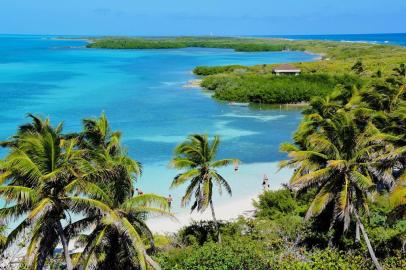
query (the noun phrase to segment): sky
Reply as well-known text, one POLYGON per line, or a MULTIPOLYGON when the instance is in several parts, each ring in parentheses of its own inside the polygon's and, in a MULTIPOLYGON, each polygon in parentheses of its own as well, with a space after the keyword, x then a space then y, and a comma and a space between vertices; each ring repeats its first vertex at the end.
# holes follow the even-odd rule
POLYGON ((406 0, 198 0, 39 0, 0 0, 0 34, 42 34, 85 35, 129 35, 152 36, 187 35, 279 35, 302 34, 349 34, 372 33, 406 33, 406 26, 404 19, 406 12, 406 0))

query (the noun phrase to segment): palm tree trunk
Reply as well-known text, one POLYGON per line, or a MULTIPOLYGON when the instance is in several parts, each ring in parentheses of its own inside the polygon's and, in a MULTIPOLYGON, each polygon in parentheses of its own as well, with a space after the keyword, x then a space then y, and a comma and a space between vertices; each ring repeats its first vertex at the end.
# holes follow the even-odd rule
POLYGON ((365 241, 372 260, 377 270, 383 270, 383 269, 379 263, 375 255, 375 253, 369 240, 368 236, 362 223, 357 212, 358 211, 354 211, 355 216, 360 229, 365 241))
POLYGON ((360 242, 360 225, 358 221, 356 223, 355 238, 355 242, 358 243, 360 242))
POLYGON ((68 270, 73 270, 73 267, 69 253, 68 242, 63 230, 62 225, 60 221, 58 221, 56 225, 56 230, 60 238, 63 248, 67 269, 68 270))
POLYGON ((42 270, 44 267, 46 259, 46 255, 42 252, 40 250, 40 253, 37 264, 36 269, 38 270, 42 270))
POLYGON ((149 266, 150 266, 155 270, 161 270, 161 267, 148 255, 146 251, 144 251, 144 255, 145 259, 149 266))
POLYGON ((213 204, 212 200, 210 200, 210 206, 212 214, 213 220, 215 226, 216 232, 217 230, 218 243, 221 244, 221 237, 219 225, 216 218, 213 204))

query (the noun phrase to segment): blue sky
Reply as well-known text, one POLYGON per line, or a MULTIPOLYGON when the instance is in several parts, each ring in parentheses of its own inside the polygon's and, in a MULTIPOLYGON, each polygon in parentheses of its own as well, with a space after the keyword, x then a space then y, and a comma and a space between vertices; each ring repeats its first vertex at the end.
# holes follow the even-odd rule
POLYGON ((406 0, 261 0, 130 0, 1 0, 0 9, 0 34, 68 34, 91 35, 203 35, 209 34, 220 35, 264 35, 287 34, 329 34, 352 33, 392 33, 406 32, 406 25, 403 21, 406 13, 406 0))

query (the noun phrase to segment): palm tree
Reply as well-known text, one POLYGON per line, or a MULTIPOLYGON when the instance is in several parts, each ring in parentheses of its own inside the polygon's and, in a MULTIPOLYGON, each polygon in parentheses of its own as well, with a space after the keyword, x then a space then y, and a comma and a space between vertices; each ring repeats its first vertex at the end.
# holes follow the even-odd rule
POLYGON ((114 150, 116 150, 116 146, 119 147, 121 136, 121 132, 117 131, 112 131, 109 123, 105 113, 102 113, 100 117, 96 118, 87 118, 83 120, 83 132, 79 136, 79 140, 82 148, 89 149, 97 149, 102 148, 107 149, 108 144, 109 145, 111 153, 114 154, 114 150))
MULTIPOLYGON (((21 136, 28 133, 34 133, 38 134, 47 129, 53 128, 52 127, 49 118, 43 119, 39 117, 32 114, 31 114, 26 115, 30 118, 31 118, 32 122, 24 124, 18 127, 18 129, 15 135, 9 140, 0 142, 0 146, 3 147, 8 147, 17 146, 19 141, 20 136, 21 136)), ((61 135, 61 131, 63 126, 61 122, 57 127, 54 128, 55 132, 61 135)))
POLYGON ((406 142, 406 137, 403 135, 406 134, 406 94, 404 69, 405 67, 401 65, 397 70, 398 76, 389 77, 383 82, 374 83, 371 89, 365 89, 360 94, 360 101, 362 105, 368 108, 372 112, 370 118, 373 122, 381 131, 394 136, 392 140, 392 145, 388 146, 386 152, 376 157, 376 162, 380 167, 377 173, 381 172, 378 179, 391 179, 386 184, 387 189, 391 191, 399 177, 406 171, 406 150, 405 146, 406 142), (399 78, 403 78, 402 82, 399 78))
POLYGON ((169 215, 167 202, 165 198, 152 194, 134 196, 133 184, 141 173, 141 165, 136 161, 130 158, 122 147, 120 141, 120 133, 112 131, 104 114, 100 118, 84 120, 84 132, 79 135, 82 147, 87 149, 87 163, 82 163, 82 176, 67 187, 67 191, 77 196, 71 198, 72 202, 72 208, 75 212, 86 215, 85 217, 67 226, 64 231, 71 237, 77 237, 85 228, 92 228, 90 234, 81 236, 84 243, 84 250, 78 257, 77 264, 82 266, 86 269, 140 269, 146 269, 147 265, 159 270, 158 265, 150 258, 145 249, 144 240, 148 240, 149 247, 154 248, 153 236, 145 222, 146 218, 151 215, 169 215), (81 193, 84 197, 78 197, 81 193))
POLYGON ((215 214, 213 203, 213 185, 216 184, 221 195, 223 187, 231 197, 232 193, 231 188, 226 179, 217 172, 217 169, 239 161, 235 159, 227 159, 215 160, 220 142, 219 136, 215 136, 212 142, 210 143, 207 135, 194 134, 189 136, 187 140, 176 147, 175 152, 175 156, 170 163, 171 167, 185 171, 176 176, 171 184, 171 188, 177 187, 187 182, 190 182, 181 201, 181 206, 184 207, 191 201, 194 195, 194 202, 191 208, 192 213, 195 209, 201 213, 206 210, 209 205, 210 207, 216 231, 217 229, 218 241, 221 244, 221 237, 218 223, 215 214))
POLYGON ((83 151, 77 149, 75 140, 63 140, 61 136, 62 124, 53 129, 48 120, 43 121, 33 116, 34 125, 41 128, 29 129, 25 132, 20 132, 14 141, 9 144, 10 152, 1 165, 0 195, 7 203, 13 205, 0 209, 0 219, 4 221, 23 218, 22 222, 8 235, 4 248, 10 246, 27 229, 31 229, 30 242, 27 251, 27 264, 34 269, 42 269, 47 257, 52 255, 55 248, 59 241, 62 243, 65 258, 68 270, 73 269, 68 249, 68 241, 63 232, 62 220, 66 218, 68 207, 65 200, 65 187, 76 178, 78 165, 82 160, 83 151), (36 125, 39 123, 47 123, 44 125, 36 125))
POLYGON ((93 227, 90 234, 82 236, 84 240, 84 250, 77 259, 77 264, 87 269, 148 269, 147 265, 155 269, 160 269, 159 265, 153 261, 151 257, 147 254, 145 246, 145 240, 154 249, 153 235, 144 221, 150 215, 170 215, 167 211, 168 207, 166 198, 152 194, 148 194, 130 197, 120 204, 105 191, 97 186, 89 183, 85 184, 83 182, 77 184, 83 187, 86 194, 95 193, 88 198, 80 197, 72 197, 72 206, 76 213, 86 213, 86 217, 67 226, 65 232, 72 237, 78 236, 83 229, 93 227))
POLYGON ((289 144, 282 145, 281 150, 289 154, 290 160, 281 162, 280 167, 293 167, 295 171, 290 181, 290 187, 296 191, 304 191, 315 186, 319 190, 306 213, 306 219, 317 216, 327 210, 329 205, 333 207, 334 211, 332 215, 331 226, 338 221, 343 223, 343 231, 346 232, 351 223, 351 219, 355 218, 356 225, 361 231, 368 248, 371 257, 377 269, 382 269, 376 257, 360 217, 361 213, 368 213, 367 198, 374 186, 373 175, 371 168, 374 164, 370 153, 380 153, 385 146, 384 140, 385 136, 370 123, 362 130, 358 127, 352 114, 341 112, 327 122, 329 127, 322 127, 307 137, 307 145, 302 148, 289 144))

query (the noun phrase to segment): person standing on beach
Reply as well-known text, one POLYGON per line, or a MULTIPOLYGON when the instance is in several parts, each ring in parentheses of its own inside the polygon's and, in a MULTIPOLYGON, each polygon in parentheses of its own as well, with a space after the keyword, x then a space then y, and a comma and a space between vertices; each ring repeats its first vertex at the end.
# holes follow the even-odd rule
POLYGON ((171 210, 171 206, 173 199, 170 193, 169 195, 166 199, 168 203, 169 209, 169 213, 171 210))
POLYGON ((235 160, 233 161, 234 169, 235 172, 238 171, 239 167, 238 160, 235 160))
POLYGON ((264 191, 268 191, 270 186, 269 185, 269 180, 266 174, 264 174, 263 180, 262 184, 263 188, 264 191))

